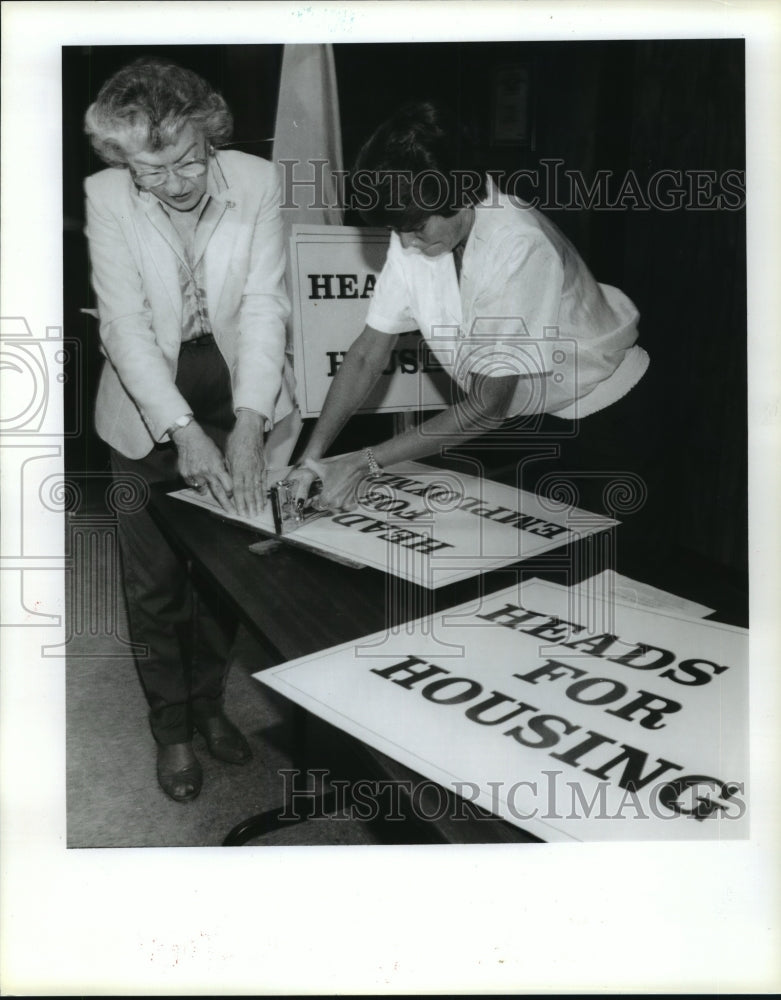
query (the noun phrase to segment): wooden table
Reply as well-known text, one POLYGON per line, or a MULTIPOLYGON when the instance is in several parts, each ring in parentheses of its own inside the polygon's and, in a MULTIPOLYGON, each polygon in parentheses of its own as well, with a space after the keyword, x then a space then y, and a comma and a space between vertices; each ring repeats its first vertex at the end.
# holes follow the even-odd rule
MULTIPOLYGON (((607 567, 604 555, 616 552, 599 534, 515 565, 432 591, 369 568, 357 569, 289 544, 272 541, 261 555, 251 552, 249 546, 268 537, 257 531, 166 495, 159 486, 152 490, 151 513, 167 537, 195 572, 232 610, 260 648, 267 667, 313 653, 473 599, 535 576, 568 586, 607 567)), ((424 780, 393 760, 296 707, 294 712, 302 764, 313 767, 312 754, 336 759, 336 765, 348 772, 401 781, 424 780)), ((474 822, 437 819, 402 830, 398 822, 378 833, 396 842, 473 842, 534 841, 538 839, 509 823, 474 809, 474 822)), ((672 591, 714 607, 717 595, 729 610, 718 618, 731 624, 744 624, 740 607, 713 574, 686 573, 676 564, 672 591)), ((228 834, 226 845, 240 844, 280 825, 279 811, 248 819, 228 834)), ((621 572, 664 588, 666 581, 654 577, 653 567, 620 566, 621 572)))

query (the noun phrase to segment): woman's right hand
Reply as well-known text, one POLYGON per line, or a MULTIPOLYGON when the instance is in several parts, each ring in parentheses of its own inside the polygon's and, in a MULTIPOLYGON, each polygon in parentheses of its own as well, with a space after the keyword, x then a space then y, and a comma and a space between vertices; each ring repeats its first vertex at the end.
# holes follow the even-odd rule
POLYGON ((321 479, 322 489, 314 503, 315 508, 333 510, 351 510, 356 506, 359 486, 368 473, 363 452, 354 452, 315 461, 311 459, 304 459, 299 467, 288 478, 296 484, 296 498, 298 502, 305 501, 312 483, 315 479, 321 479))
POLYGON ((309 460, 306 462, 302 462, 288 473, 287 477, 287 481, 293 485, 296 500, 302 508, 306 503, 309 496, 312 484, 320 477, 314 463, 309 460))
POLYGON ((201 494, 209 490, 224 510, 230 513, 235 513, 232 499, 233 489, 232 480, 220 449, 194 420, 185 427, 177 430, 173 433, 172 438, 178 450, 178 461, 180 476, 201 494))

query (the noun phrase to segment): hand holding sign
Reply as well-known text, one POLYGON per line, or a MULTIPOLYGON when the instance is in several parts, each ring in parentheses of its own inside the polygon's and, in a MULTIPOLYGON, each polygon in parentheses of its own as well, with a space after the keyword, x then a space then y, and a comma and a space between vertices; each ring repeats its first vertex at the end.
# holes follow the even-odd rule
POLYGON ((181 476, 187 483, 200 492, 209 491, 224 511, 233 512, 233 482, 223 456, 218 447, 193 419, 188 425, 175 431, 171 436, 177 448, 178 468, 181 476))
POLYGON ((227 438, 225 453, 225 459, 233 481, 233 498, 236 511, 240 516, 256 517, 264 508, 266 491, 265 484, 266 477, 263 432, 265 418, 261 414, 245 409, 239 409, 235 426, 227 438))

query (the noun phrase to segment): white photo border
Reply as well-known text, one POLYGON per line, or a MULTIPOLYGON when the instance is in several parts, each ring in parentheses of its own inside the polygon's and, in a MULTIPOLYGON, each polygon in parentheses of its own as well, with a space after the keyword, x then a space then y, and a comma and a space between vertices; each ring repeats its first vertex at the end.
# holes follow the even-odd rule
MULTIPOLYGON (((506 847, 216 850, 65 850, 64 660, 41 658, 38 629, 3 627, 2 639, 2 990, 8 994, 202 994, 560 992, 772 992, 779 983, 778 796, 773 767, 779 760, 778 510, 781 359, 779 352, 779 50, 781 14, 774 2, 595 2, 235 3, 4 3, 2 66, 2 316, 24 316, 35 338, 62 327, 60 59, 63 45, 320 42, 745 36, 748 116, 748 233, 750 468, 752 783, 755 790, 751 841, 725 844, 547 845, 521 850, 506 847)), ((7 526, 25 505, 18 481, 3 475, 4 546, 14 543, 7 526)), ((62 574, 54 572, 41 581, 41 607, 64 609, 62 574)), ((62 557, 62 536, 54 532, 49 552, 62 557)), ((56 434, 39 443, 56 449, 56 434)))

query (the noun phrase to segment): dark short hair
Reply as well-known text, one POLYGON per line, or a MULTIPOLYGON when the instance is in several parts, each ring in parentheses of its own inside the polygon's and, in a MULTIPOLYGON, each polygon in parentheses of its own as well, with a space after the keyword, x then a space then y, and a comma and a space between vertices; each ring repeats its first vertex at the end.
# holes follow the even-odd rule
POLYGON ((377 128, 360 150, 351 176, 354 203, 364 220, 370 225, 385 226, 401 231, 413 229, 431 215, 452 216, 463 208, 476 204, 486 195, 485 173, 477 167, 474 147, 468 133, 449 110, 440 105, 427 101, 406 104, 377 128))
POLYGON ((96 152, 110 166, 125 166, 129 155, 142 150, 156 152, 175 141, 182 128, 190 123, 203 132, 212 145, 217 146, 230 140, 233 124, 232 116, 222 96, 206 81, 192 71, 158 58, 141 58, 122 68, 103 84, 94 103, 88 108, 85 118, 85 129, 96 152))

